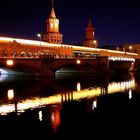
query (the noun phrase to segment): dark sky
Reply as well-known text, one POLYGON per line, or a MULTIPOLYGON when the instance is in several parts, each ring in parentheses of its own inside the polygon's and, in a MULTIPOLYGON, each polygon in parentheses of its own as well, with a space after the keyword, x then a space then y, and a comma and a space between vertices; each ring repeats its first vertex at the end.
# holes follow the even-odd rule
MULTIPOLYGON (((87 25, 89 18, 91 18, 93 25, 96 28, 95 35, 99 42, 101 46, 106 45, 120 45, 126 43, 140 43, 140 0, 81 0, 54 0, 54 5, 57 18, 59 18, 60 22, 60 32, 63 34, 64 42, 68 44, 82 42, 84 38, 85 28, 87 25)), ((1 0, 0 5, 0 36, 17 37, 28 39, 37 39, 36 34, 39 32, 44 33, 46 29, 46 19, 49 16, 51 7, 51 0, 23 0, 25 1, 19 0, 1 0)))

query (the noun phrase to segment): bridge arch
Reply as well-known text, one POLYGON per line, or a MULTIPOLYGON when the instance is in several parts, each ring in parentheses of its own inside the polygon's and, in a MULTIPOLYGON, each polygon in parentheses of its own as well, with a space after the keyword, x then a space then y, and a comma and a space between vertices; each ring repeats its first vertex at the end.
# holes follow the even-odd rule
POLYGON ((21 57, 26 57, 26 54, 23 50, 20 54, 21 57))
POLYGON ((26 53, 27 58, 28 57, 32 57, 32 53, 31 52, 27 52, 29 53, 26 53))
POLYGON ((69 72, 73 72, 88 73, 96 73, 97 71, 96 67, 92 66, 94 65, 87 64, 83 64, 78 66, 79 65, 73 64, 65 64, 65 65, 58 67, 53 71, 56 72, 64 72, 62 71, 69 72))
POLYGON ((37 52, 34 52, 33 55, 34 57, 38 57, 39 56, 37 52))
POLYGON ((92 61, 92 64, 91 61, 83 60, 82 59, 80 64, 77 64, 76 59, 71 60, 67 59, 68 60, 64 59, 59 59, 57 60, 53 63, 53 68, 50 68, 55 72, 61 72, 65 71, 70 72, 81 72, 85 73, 83 72, 89 73, 93 73, 98 72, 97 63, 92 61))
POLYGON ((4 57, 7 57, 8 55, 8 51, 4 50, 2 53, 3 58, 4 57))
POLYGON ((18 52, 14 51, 12 53, 12 57, 17 57, 19 55, 18 52))

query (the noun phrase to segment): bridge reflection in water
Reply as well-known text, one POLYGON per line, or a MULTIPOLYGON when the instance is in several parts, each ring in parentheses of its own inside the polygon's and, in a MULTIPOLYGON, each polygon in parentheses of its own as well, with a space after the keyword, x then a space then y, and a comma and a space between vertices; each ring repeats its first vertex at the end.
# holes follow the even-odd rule
MULTIPOLYGON (((77 84, 77 91, 72 91, 65 93, 61 93, 57 94, 47 97, 33 97, 28 99, 16 101, 16 104, 13 100, 13 104, 12 101, 14 98, 14 89, 9 89, 7 92, 8 99, 11 100, 11 103, 5 103, 1 105, 0 106, 0 113, 1 115, 5 115, 12 112, 23 112, 28 109, 33 109, 42 107, 48 105, 55 104, 62 105, 63 103, 64 102, 74 100, 79 100, 87 98, 95 98, 99 96, 101 96, 105 94, 112 94, 118 92, 122 92, 129 91, 129 97, 131 100, 132 94, 132 90, 136 88, 136 86, 135 79, 133 78, 130 79, 125 81, 117 82, 113 82, 109 83, 107 87, 102 87, 100 86, 87 88, 85 89, 81 89, 81 85, 79 81, 77 84)), ((93 108, 96 107, 96 102, 93 103, 93 108)), ((41 112, 39 112, 40 119, 41 121, 41 112)))

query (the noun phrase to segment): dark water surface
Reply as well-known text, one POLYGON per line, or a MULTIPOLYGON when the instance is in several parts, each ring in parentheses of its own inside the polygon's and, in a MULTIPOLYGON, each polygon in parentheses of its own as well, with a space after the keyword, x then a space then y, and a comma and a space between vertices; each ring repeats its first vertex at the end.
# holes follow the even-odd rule
POLYGON ((10 135, 11 138, 17 138, 17 134, 19 139, 23 138, 23 137, 28 139, 29 135, 33 137, 40 136, 40 139, 46 139, 50 140, 55 139, 61 140, 76 139, 87 139, 89 140, 97 138, 98 139, 103 137, 104 139, 109 138, 113 139, 122 137, 123 136, 135 136, 138 132, 140 125, 140 88, 139 84, 140 80, 140 76, 129 73, 130 74, 98 75, 94 75, 72 74, 74 75, 57 74, 55 79, 51 78, 39 78, 15 77, 11 76, 1 75, 0 80, 0 130, 4 130, 8 134, 11 130, 14 131, 13 135, 10 135))

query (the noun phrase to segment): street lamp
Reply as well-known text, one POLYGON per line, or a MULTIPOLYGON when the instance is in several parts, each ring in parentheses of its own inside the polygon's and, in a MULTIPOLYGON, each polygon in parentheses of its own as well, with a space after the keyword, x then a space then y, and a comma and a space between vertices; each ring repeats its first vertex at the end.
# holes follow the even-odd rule
POLYGON ((37 36, 40 40, 40 45, 41 43, 41 34, 38 33, 37 36))
POLYGON ((40 37, 41 37, 41 34, 38 33, 37 36, 40 37))
POLYGON ((130 53, 132 50, 132 46, 129 46, 130 53))
MULTIPOLYGON (((40 48, 41 46, 41 37, 42 37, 40 33, 38 33, 37 36, 39 38, 40 42, 40 48)), ((41 55, 41 54, 40 53, 40 55, 41 55)))

